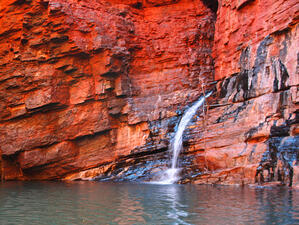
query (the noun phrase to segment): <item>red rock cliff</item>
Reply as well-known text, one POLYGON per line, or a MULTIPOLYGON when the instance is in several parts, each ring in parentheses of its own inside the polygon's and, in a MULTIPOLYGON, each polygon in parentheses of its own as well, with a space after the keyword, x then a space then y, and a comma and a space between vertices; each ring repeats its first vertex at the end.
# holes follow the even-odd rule
POLYGON ((215 38, 213 52, 213 56, 215 60, 215 79, 220 81, 217 84, 217 96, 206 116, 207 121, 203 124, 197 121, 198 127, 192 130, 194 139, 190 141, 193 149, 203 149, 202 155, 198 157, 198 162, 204 165, 207 170, 197 177, 196 183, 222 183, 226 184, 237 183, 246 183, 278 181, 290 185, 294 182, 298 184, 298 151, 299 147, 298 124, 298 88, 299 80, 298 27, 299 6, 298 1, 240 0, 231 1, 221 0, 219 4, 215 29, 215 38))
POLYGON ((0 109, 0 144, 2 159, 2 178, 7 179, 85 179, 92 178, 122 180, 147 180, 165 168, 168 162, 168 144, 175 131, 175 127, 187 106, 198 98, 202 92, 212 87, 208 83, 216 79, 215 93, 208 103, 209 107, 205 114, 198 113, 187 130, 184 139, 184 151, 181 156, 181 165, 184 169, 182 182, 209 183, 250 183, 277 180, 288 184, 290 173, 295 174, 294 181, 298 180, 298 94, 298 4, 296 0, 280 1, 260 0, 211 1, 191 0, 133 0, 129 1, 115 0, 75 0, 71 1, 53 0, 0 0, 0 109), (215 12, 218 5, 217 20, 215 12))
POLYGON ((213 61, 211 55, 215 14, 200 1, 147 1, 143 3, 135 1, 64 1, 55 0, 45 1, 1 1, 1 21, 0 25, 1 55, 1 146, 4 179, 50 179, 63 178, 68 175, 89 169, 102 167, 109 168, 125 158, 135 158, 135 154, 146 155, 156 151, 166 151, 168 143, 168 121, 177 116, 176 110, 195 100, 200 94, 199 84, 213 79, 213 61))

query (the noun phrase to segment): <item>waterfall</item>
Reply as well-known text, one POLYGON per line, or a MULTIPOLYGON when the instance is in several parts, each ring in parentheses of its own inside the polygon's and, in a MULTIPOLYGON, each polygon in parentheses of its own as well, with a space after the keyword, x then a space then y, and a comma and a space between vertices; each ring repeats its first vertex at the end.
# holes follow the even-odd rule
POLYGON ((210 92, 204 96, 201 96, 184 114, 179 124, 178 128, 172 141, 170 147, 172 152, 172 156, 171 167, 167 169, 158 182, 154 182, 156 183, 163 184, 170 184, 174 183, 178 181, 180 177, 179 176, 180 168, 177 168, 177 163, 179 154, 182 148, 182 145, 183 133, 186 127, 200 106, 202 106, 206 98, 207 98, 213 93, 211 92, 210 92))

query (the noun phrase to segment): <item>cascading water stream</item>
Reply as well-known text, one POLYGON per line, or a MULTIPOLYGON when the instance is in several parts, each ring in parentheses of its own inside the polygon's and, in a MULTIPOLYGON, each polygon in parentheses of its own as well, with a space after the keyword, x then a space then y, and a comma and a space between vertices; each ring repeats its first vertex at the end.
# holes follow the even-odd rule
POLYGON ((182 143, 183 133, 186 127, 198 109, 198 108, 204 104, 206 98, 208 98, 212 93, 213 92, 209 92, 209 93, 205 95, 200 97, 198 101, 195 102, 193 106, 188 109, 184 114, 180 122, 177 130, 175 134, 174 138, 171 143, 172 156, 171 167, 165 171, 165 172, 158 182, 154 182, 156 183, 163 184, 171 184, 176 182, 179 180, 179 176, 180 168, 177 168, 177 163, 179 154, 182 148, 182 143))

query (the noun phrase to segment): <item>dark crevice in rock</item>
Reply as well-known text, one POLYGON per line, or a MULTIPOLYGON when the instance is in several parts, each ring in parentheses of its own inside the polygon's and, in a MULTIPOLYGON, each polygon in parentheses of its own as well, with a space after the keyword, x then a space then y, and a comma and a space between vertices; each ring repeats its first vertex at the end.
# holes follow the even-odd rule
POLYGON ((21 31, 21 28, 14 28, 7 30, 2 33, 0 33, 0 41, 4 40, 2 39, 6 39, 10 38, 10 36, 14 35, 16 32, 21 31))
POLYGON ((31 116, 32 115, 35 113, 39 112, 43 113, 51 111, 56 111, 67 108, 67 105, 66 105, 59 103, 49 103, 49 104, 42 106, 32 109, 27 109, 31 116))
POLYGON ((84 140, 88 140, 93 139, 99 136, 104 135, 108 135, 111 130, 112 129, 106 129, 108 130, 104 130, 97 132, 92 133, 94 134, 89 134, 75 137, 74 139, 69 139, 66 141, 72 141, 76 143, 78 143, 84 140))
POLYGON ((138 9, 142 9, 143 7, 143 6, 142 2, 138 2, 136 3, 131 5, 133 8, 138 9))
POLYGON ((2 178, 6 180, 13 180, 17 178, 15 177, 19 177, 23 175, 23 173, 17 160, 19 155, 19 153, 16 153, 12 155, 2 155, 2 161, 1 159, 2 168, 1 168, 2 170, 1 175, 2 173, 2 178), (9 177, 6 176, 7 170, 9 170, 9 177))
POLYGON ((11 4, 14 5, 21 5, 27 3, 27 4, 32 2, 32 0, 16 0, 11 4))
POLYGON ((217 13, 218 7, 218 0, 202 0, 205 5, 209 8, 215 13, 217 13))
POLYGON ((0 118, 0 122, 6 121, 17 122, 24 119, 32 117, 33 115, 46 113, 53 112, 60 112, 67 108, 69 106, 57 103, 50 103, 50 104, 33 109, 22 115, 13 117, 14 118, 3 119, 1 120, 0 118))
POLYGON ((255 0, 240 0, 237 2, 239 2, 237 6, 238 11, 239 10, 243 8, 255 0))
POLYGON ((49 4, 49 2, 47 1, 43 1, 43 0, 38 3, 41 4, 46 10, 48 8, 49 4))
POLYGON ((156 149, 152 151, 145 151, 131 154, 126 156, 120 157, 120 160, 133 159, 139 158, 141 157, 153 155, 158 153, 165 152, 169 149, 167 148, 158 148, 160 149, 156 149))

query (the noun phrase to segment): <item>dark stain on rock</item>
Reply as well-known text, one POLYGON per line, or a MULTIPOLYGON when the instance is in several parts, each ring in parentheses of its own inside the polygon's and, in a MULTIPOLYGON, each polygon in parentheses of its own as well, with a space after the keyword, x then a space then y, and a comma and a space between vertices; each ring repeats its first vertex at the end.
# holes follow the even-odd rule
POLYGON ((224 80, 223 81, 220 85, 221 87, 220 92, 220 96, 218 97, 223 98, 226 96, 228 88, 228 85, 230 81, 230 78, 224 80))
POLYGON ((116 163, 111 165, 107 171, 102 175, 96 178, 95 180, 100 181, 127 182, 125 181, 133 182, 148 181, 152 180, 155 174, 152 170, 159 170, 159 168, 163 168, 167 165, 168 159, 167 155, 164 151, 160 153, 156 153, 150 156, 141 156, 137 158, 133 158, 125 159, 116 163))
POLYGON ((260 44, 257 50, 256 57, 253 69, 253 75, 255 76, 260 72, 263 70, 266 60, 268 52, 268 46, 273 42, 273 38, 271 36, 267 36, 260 44))
POLYGON ((289 76, 286 66, 279 60, 279 65, 281 77, 281 85, 280 89, 283 90, 287 89, 288 86, 286 82, 288 80, 289 76))
POLYGON ((243 70, 236 78, 234 87, 235 85, 237 89, 237 93, 234 97, 233 102, 239 102, 237 101, 247 100, 249 96, 248 90, 249 92, 249 86, 248 82, 249 72, 248 70, 243 70), (243 95, 241 96, 239 96, 239 92, 240 94, 243 90, 243 95))
POLYGON ((284 61, 287 55, 287 51, 288 49, 287 44, 287 40, 285 39, 282 43, 283 47, 284 48, 280 49, 279 53, 279 57, 284 61))
POLYGON ((289 78, 289 74, 285 65, 284 65, 280 59, 279 58, 278 62, 273 62, 272 65, 275 77, 274 80, 273 84, 273 88, 274 92, 278 92, 279 91, 288 89, 289 87, 287 83, 287 82, 289 78))
POLYGON ((255 134, 259 131, 259 129, 263 127, 264 126, 264 122, 260 123, 259 124, 257 127, 254 127, 249 130, 244 134, 246 142, 250 140, 254 135, 255 134))
POLYGON ((295 117, 293 119, 289 118, 286 122, 290 127, 291 125, 299 123, 299 110, 298 110, 293 113, 295 113, 295 117))
POLYGON ((243 104, 239 106, 235 109, 234 108, 231 112, 230 109, 231 107, 232 109, 232 105, 228 106, 226 112, 216 119, 216 123, 220 123, 225 121, 229 119, 230 118, 234 118, 234 122, 236 122, 238 118, 239 113, 245 110, 249 103, 247 102, 243 102, 243 104))
POLYGON ((241 71, 245 70, 249 70, 250 68, 249 69, 250 63, 250 48, 248 45, 246 48, 242 50, 239 62, 240 65, 241 71))
POLYGON ((288 99, 289 95, 288 91, 282 91, 284 92, 280 92, 279 97, 279 101, 276 113, 279 113, 281 116, 282 118, 283 116, 284 111, 288 104, 288 99))
POLYGON ((298 151, 299 147, 299 136, 287 136, 288 134, 289 128, 282 126, 278 127, 274 125, 271 129, 271 138, 267 141, 268 147, 267 151, 264 153, 262 158, 256 171, 255 181, 259 183, 270 182, 275 180, 280 181, 282 185, 287 185, 291 187, 293 182, 293 177, 294 173, 293 169, 293 165, 298 164, 298 159, 299 155, 298 151), (264 171, 267 171, 267 176, 265 177, 264 171))
POLYGON ((284 137, 289 135, 290 128, 287 124, 279 125, 281 126, 276 126, 276 120, 275 123, 270 129, 270 137, 284 137))
MULTIPOLYGON (((239 73, 235 74, 232 76, 222 81, 220 85, 220 93, 219 98, 223 98, 227 97, 228 98, 237 90, 236 94, 233 97, 233 102, 240 102, 246 100, 248 100, 251 96, 250 97, 249 82, 249 78, 252 74, 251 70, 248 70, 244 69, 239 73)), ((251 86, 253 86, 252 83, 251 86)))

